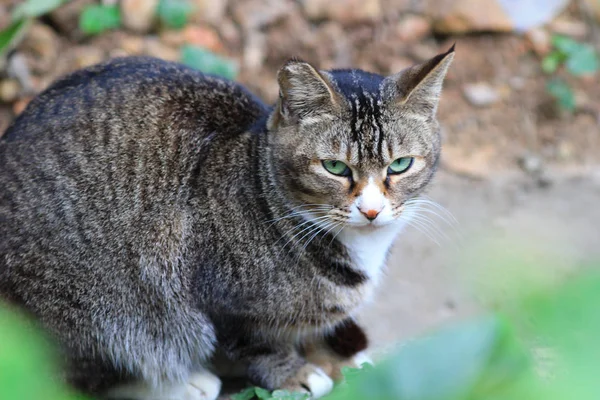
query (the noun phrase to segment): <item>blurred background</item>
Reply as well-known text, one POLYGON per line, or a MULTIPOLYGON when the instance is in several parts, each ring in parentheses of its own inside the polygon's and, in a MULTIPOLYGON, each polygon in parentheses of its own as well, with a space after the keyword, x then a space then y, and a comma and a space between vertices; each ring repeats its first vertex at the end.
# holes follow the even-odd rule
POLYGON ((300 57, 323 69, 354 67, 389 75, 429 58, 456 43, 456 57, 448 75, 439 110, 444 144, 440 171, 428 195, 449 212, 433 206, 420 223, 408 228, 391 254, 385 282, 372 304, 365 307, 361 317, 369 328, 375 349, 385 349, 387 345, 417 335, 446 321, 470 315, 487 306, 468 283, 475 276, 481 283, 498 277, 485 274, 491 254, 482 253, 473 264, 462 250, 488 236, 508 240, 498 252, 511 255, 519 244, 531 242, 538 256, 565 267, 547 271, 554 275, 600 257, 600 0, 124 0, 118 1, 0 0, 0 135, 35 95, 57 78, 69 72, 117 56, 148 55, 185 63, 204 71, 234 78, 271 103, 277 96, 276 71, 289 57, 300 57))

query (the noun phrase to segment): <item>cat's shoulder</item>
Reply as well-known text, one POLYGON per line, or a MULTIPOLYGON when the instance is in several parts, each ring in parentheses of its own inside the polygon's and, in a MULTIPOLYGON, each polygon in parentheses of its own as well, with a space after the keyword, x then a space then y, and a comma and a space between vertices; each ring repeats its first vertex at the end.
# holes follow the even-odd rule
POLYGON ((37 95, 4 135, 3 140, 10 141, 18 137, 25 138, 22 132, 17 135, 17 131, 32 131, 55 121, 75 121, 84 117, 89 119, 95 115, 109 115, 121 118, 145 118, 146 114, 155 113, 157 109, 173 111, 169 114, 176 118, 176 112, 189 114, 202 113, 218 118, 221 114, 216 111, 220 109, 228 109, 232 120, 255 120, 269 109, 261 100, 239 83, 218 76, 206 74, 179 63, 146 56, 129 56, 114 59, 75 71, 56 81, 45 90, 37 95))

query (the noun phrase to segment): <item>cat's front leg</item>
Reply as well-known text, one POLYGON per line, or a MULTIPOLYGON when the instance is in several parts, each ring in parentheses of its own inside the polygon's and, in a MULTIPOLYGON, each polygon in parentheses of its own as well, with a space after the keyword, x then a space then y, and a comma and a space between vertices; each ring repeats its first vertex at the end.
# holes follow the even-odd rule
POLYGON ((270 390, 281 389, 293 392, 306 392, 310 393, 313 399, 319 398, 329 393, 333 387, 333 380, 317 365, 307 362, 297 351, 292 345, 288 347, 255 355, 249 362, 248 375, 255 383, 270 390))
POLYGON ((307 361, 318 366, 336 381, 342 379, 341 370, 344 367, 348 367, 359 368, 363 363, 374 364, 366 352, 368 345, 368 339, 363 329, 352 319, 347 319, 337 326, 323 338, 311 341, 303 345, 301 350, 304 357, 307 361))

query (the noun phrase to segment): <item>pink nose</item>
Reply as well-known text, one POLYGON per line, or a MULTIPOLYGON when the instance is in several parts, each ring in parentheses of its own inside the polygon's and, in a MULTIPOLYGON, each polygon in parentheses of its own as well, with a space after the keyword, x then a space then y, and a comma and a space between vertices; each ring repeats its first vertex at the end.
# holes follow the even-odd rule
POLYGON ((366 211, 360 210, 361 212, 368 220, 373 221, 377 217, 380 212, 380 210, 370 209, 366 211))

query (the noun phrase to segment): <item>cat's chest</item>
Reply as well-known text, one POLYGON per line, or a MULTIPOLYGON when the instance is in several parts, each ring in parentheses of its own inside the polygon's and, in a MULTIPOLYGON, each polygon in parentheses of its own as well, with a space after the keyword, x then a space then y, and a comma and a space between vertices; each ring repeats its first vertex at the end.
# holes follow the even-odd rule
POLYGON ((351 260, 352 268, 364 275, 366 279, 358 285, 329 285, 326 291, 322 293, 325 306, 324 309, 339 309, 351 314, 364 304, 373 298, 381 278, 382 272, 386 262, 387 255, 395 239, 401 228, 397 226, 389 226, 378 230, 368 231, 348 231, 339 235, 340 241, 345 245, 351 260))
POLYGON ((359 229, 347 229, 341 232, 338 237, 341 243, 344 244, 352 261, 353 267, 367 276, 375 285, 379 282, 381 274, 386 262, 387 255, 397 235, 401 229, 401 225, 391 224, 375 230, 359 229))

